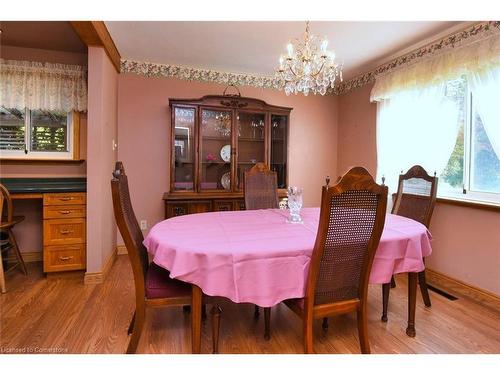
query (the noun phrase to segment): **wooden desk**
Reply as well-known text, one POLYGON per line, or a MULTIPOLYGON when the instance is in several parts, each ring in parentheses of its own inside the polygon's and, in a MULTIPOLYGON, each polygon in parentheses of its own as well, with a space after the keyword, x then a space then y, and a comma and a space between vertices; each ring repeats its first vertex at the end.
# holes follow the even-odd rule
POLYGON ((24 179, 20 178, 6 179, 0 179, 0 182, 10 191, 12 200, 40 199, 43 209, 43 269, 45 273, 52 272, 82 270, 86 269, 86 178, 28 178, 24 179))

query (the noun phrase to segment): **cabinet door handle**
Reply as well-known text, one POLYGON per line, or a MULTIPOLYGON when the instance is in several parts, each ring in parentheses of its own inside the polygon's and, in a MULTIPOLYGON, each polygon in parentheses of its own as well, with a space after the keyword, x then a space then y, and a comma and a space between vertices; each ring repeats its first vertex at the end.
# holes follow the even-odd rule
POLYGON ((73 197, 62 197, 58 199, 62 201, 68 201, 76 199, 73 197))
POLYGON ((69 210, 60 210, 59 213, 62 214, 67 215, 65 214, 69 214, 72 212, 69 210))
POLYGON ((72 259, 74 257, 72 256, 59 256, 59 260, 62 261, 67 261, 72 259))
POLYGON ((60 234, 64 234, 62 235, 73 233, 73 230, 63 229, 65 230, 60 230, 60 234))

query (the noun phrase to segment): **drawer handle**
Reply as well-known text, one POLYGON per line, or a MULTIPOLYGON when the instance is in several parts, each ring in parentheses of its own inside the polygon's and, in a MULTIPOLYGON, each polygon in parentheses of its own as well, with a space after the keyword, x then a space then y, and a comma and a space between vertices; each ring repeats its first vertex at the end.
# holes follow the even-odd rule
POLYGON ((60 210, 59 213, 62 214, 67 215, 65 214, 69 214, 72 212, 69 210, 60 210))
POLYGON ((73 233, 73 230, 70 230, 66 229, 64 230, 60 230, 60 234, 64 234, 62 235, 73 233))
POLYGON ((73 259, 73 256, 59 256, 59 260, 62 261, 67 261, 73 259))
POLYGON ((73 200, 76 198, 74 197, 62 197, 58 199, 62 201, 68 201, 73 200))

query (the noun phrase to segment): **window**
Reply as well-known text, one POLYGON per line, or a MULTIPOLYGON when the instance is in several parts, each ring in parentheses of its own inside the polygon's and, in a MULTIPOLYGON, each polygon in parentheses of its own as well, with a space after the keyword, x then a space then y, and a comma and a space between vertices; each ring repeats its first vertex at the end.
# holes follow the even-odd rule
POLYGON ((455 147, 446 167, 440 177, 438 188, 438 196, 462 199, 495 202, 500 202, 500 162, 499 157, 494 150, 477 109, 477 103, 464 77, 447 83, 446 96, 456 102, 459 108, 459 129, 455 147))
POLYGON ((0 157, 4 159, 77 159, 74 145, 77 145, 76 149, 78 149, 78 128, 78 114, 53 111, 31 110, 22 110, 0 107, 0 157))

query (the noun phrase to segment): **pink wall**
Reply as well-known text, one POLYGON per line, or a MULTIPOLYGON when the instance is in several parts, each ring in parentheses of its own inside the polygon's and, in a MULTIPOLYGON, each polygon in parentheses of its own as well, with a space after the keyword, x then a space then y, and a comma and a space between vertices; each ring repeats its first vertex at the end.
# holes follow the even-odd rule
POLYGON ((377 111, 376 104, 370 103, 368 99, 373 85, 367 85, 346 95, 339 96, 339 130, 338 137, 339 141, 338 145, 339 173, 344 173, 352 166, 364 166, 375 178, 377 165, 376 154, 376 115, 377 111))
MULTIPOLYGON (((469 284, 496 294, 500 296, 500 280, 498 271, 500 267, 500 213, 473 208, 461 207, 443 203, 438 203, 435 208, 430 228, 433 238, 433 254, 427 258, 427 267, 469 284)), ((340 172, 352 165, 363 165, 374 175, 376 171, 376 105, 369 102, 369 98, 372 85, 368 85, 339 97, 339 117, 338 134, 339 168, 340 172)))
POLYGON ((101 272, 116 246, 116 225, 114 220, 110 184, 111 175, 116 159, 116 151, 112 145, 117 138, 117 90, 118 74, 102 47, 89 47, 88 64, 88 104, 87 181, 87 273, 101 272))
MULTIPOLYGON (((42 204, 41 199, 31 200, 15 201, 15 215, 23 215, 27 218, 14 229, 21 252, 41 252, 43 248, 42 204)), ((0 176, 5 177, 86 177, 86 163, 63 163, 25 162, 21 163, 17 162, 0 161, 0 176)), ((5 59, 33 61, 68 64, 87 65, 87 54, 83 54, 66 52, 9 46, 2 45, 1 50, 1 57, 5 59)), ((86 141, 87 115, 83 113, 80 117, 80 142, 81 158, 86 159, 86 141)))
MULTIPOLYGON (((148 78, 130 74, 121 74, 119 78, 118 129, 119 145, 118 158, 123 161, 129 180, 131 195, 138 220, 146 219, 149 227, 164 219, 164 207, 161 195, 169 189, 170 121, 168 98, 196 98, 211 94, 222 94, 225 85, 161 78, 148 78)), ((309 206, 319 206, 321 188, 327 175, 335 176, 337 172, 337 98, 330 96, 325 97, 300 95, 287 97, 283 92, 249 87, 240 87, 242 96, 259 98, 273 105, 293 107, 291 114, 289 172, 289 183, 304 187, 304 205, 309 206)))

